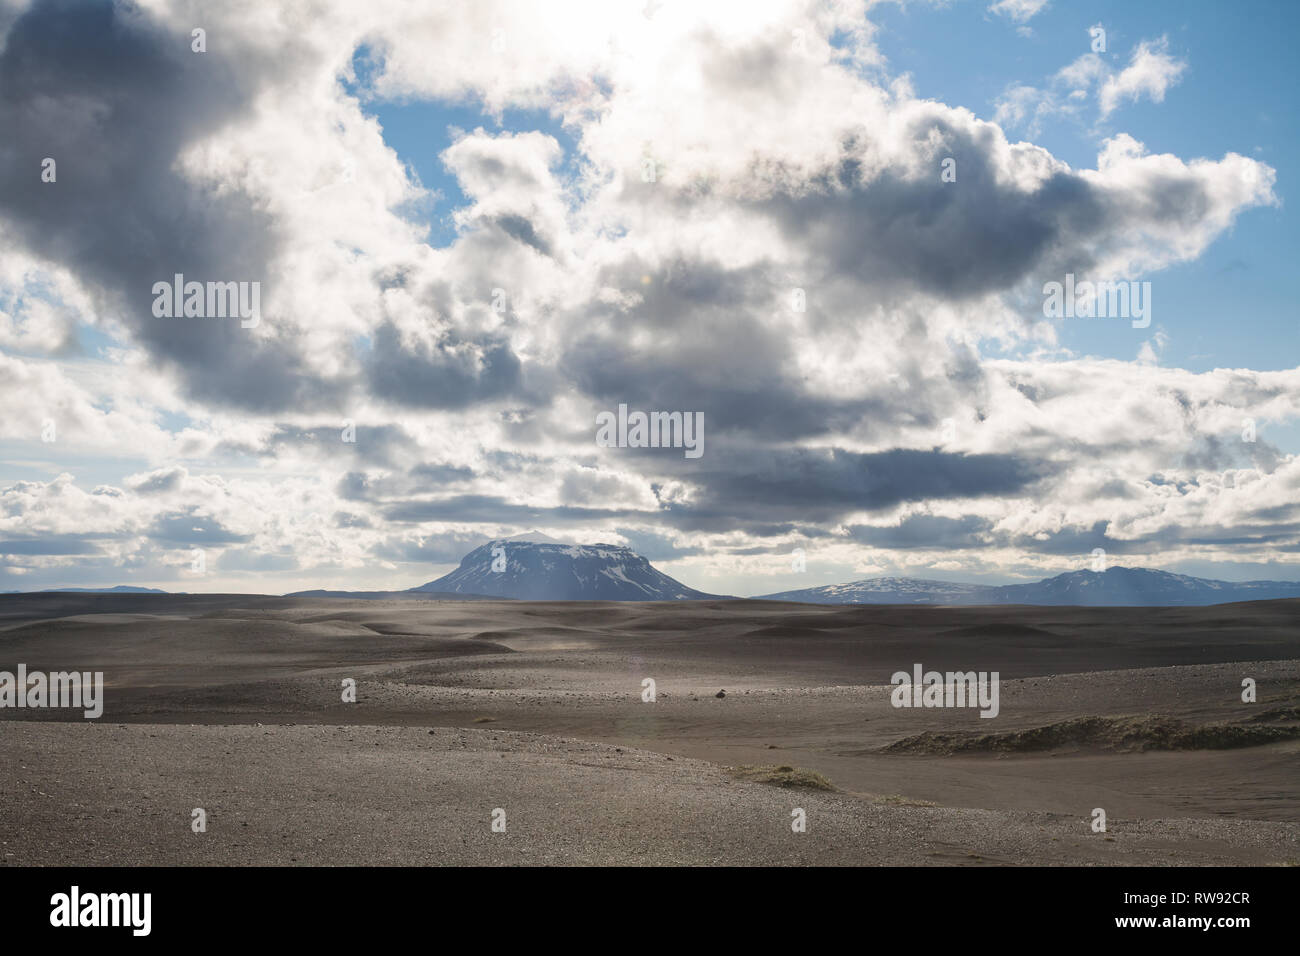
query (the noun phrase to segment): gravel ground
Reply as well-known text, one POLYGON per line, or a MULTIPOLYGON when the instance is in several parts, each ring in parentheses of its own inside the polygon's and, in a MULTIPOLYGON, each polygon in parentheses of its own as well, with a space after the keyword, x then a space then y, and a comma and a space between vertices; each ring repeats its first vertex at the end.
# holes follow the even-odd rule
POLYGON ((1165 752, 1100 746, 1094 735, 1055 734, 1051 751, 891 754, 889 744, 926 734, 996 734, 1001 741, 1042 739, 1036 728, 1103 717, 1127 727, 1213 726, 1294 728, 1300 712, 1300 600, 1182 609, 825 607, 737 601, 684 602, 680 605, 328 600, 209 595, 0 595, 0 669, 103 671, 106 680, 104 717, 89 723, 73 710, 0 710, 0 864, 520 864, 1277 864, 1300 861, 1300 739, 1228 749, 1200 746, 1165 752), (927 669, 1000 671, 1000 711, 991 721, 972 708, 893 708, 888 676, 919 662, 927 669), (787 790, 727 773, 726 765, 787 765, 824 775, 838 791, 787 790), (207 833, 189 830, 195 807, 208 811, 207 833), (1089 828, 1096 806, 1110 816, 1107 834, 1089 828), (1240 700, 1245 677, 1258 682, 1258 702, 1240 700), (807 811, 807 833, 791 832, 795 808, 807 811), (356 680, 357 702, 341 701, 341 681, 356 680), (494 808, 506 811, 506 833, 490 830, 494 808), (657 701, 641 700, 646 677, 657 682, 657 701))
POLYGON ((1300 824, 1219 819, 1109 820, 1108 833, 1094 834, 1087 816, 905 805, 883 796, 798 790, 741 781, 714 763, 557 737, 482 729, 281 725, 209 726, 5 721, 0 781, 0 857, 5 865, 319 865, 752 864, 765 865, 989 865, 1268 865, 1300 862, 1300 824), (207 810, 207 832, 191 832, 192 809, 207 810), (792 810, 806 811, 807 832, 792 832, 792 810), (492 814, 504 810, 506 832, 492 832, 492 814))

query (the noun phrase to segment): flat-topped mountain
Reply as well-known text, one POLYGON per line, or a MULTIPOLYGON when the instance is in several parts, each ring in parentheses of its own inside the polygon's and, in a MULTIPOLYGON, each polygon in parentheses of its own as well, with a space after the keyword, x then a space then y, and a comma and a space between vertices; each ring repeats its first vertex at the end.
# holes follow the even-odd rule
POLYGON ((716 597, 690 588, 652 567, 647 559, 628 548, 612 544, 576 545, 544 540, 530 540, 526 538, 494 540, 466 554, 457 570, 411 591, 473 594, 525 600, 574 601, 667 601, 704 599, 716 597))

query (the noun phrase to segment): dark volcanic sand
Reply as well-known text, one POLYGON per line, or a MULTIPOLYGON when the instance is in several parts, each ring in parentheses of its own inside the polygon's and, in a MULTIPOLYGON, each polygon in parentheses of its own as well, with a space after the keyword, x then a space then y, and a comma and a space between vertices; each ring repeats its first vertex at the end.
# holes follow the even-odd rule
POLYGON ((105 716, 93 724, 63 711, 0 710, 0 852, 5 863, 973 863, 1275 864, 1300 861, 1300 637, 1300 600, 1172 609, 833 607, 730 601, 651 604, 371 601, 252 596, 0 595, 0 670, 103 670, 107 683, 105 716), (890 707, 889 676, 920 662, 927 669, 1001 671, 1001 714, 990 721, 971 711, 890 707), (833 794, 736 780, 723 766, 777 763, 820 771, 840 789, 833 794), (1279 739, 1259 745, 1160 751, 1161 717, 1181 721, 1179 727, 1279 739), (1048 750, 1028 749, 1024 732, 1059 724, 1048 750), (982 749, 949 755, 950 743, 985 734, 982 749), (209 810, 208 833, 189 832, 193 807, 209 810), (1259 703, 1240 702, 1242 677, 1258 681, 1259 703), (1092 808, 1107 809, 1108 833, 1090 832, 1092 808), (790 832, 793 807, 808 811, 808 833, 790 832), (345 676, 358 682, 357 704, 339 701, 345 676), (642 679, 657 681, 658 702, 642 703, 642 679), (491 833, 490 813, 506 810, 507 833, 491 833))

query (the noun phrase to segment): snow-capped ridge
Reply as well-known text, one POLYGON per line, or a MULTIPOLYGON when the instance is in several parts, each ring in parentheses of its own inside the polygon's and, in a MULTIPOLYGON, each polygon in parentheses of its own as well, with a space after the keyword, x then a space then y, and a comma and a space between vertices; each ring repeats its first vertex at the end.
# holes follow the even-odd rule
POLYGON ((845 583, 761 595, 761 599, 826 604, 906 604, 1140 606, 1200 606, 1237 601, 1300 598, 1300 583, 1271 581, 1229 582, 1143 568, 1113 567, 1101 572, 1082 570, 1066 572, 1037 582, 1011 585, 984 585, 910 578, 880 577, 845 583))

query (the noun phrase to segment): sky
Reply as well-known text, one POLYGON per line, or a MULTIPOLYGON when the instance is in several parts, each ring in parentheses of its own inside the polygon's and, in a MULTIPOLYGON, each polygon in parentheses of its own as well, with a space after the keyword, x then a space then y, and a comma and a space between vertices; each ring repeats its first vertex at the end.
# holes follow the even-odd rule
POLYGON ((193 592, 408 588, 440 577, 483 541, 537 530, 566 542, 627 544, 694 589, 746 596, 885 575, 1002 583, 1107 563, 1236 580, 1300 580, 1300 318, 1292 275, 1300 228, 1290 197, 1300 151, 1292 57, 1300 6, 1285 2, 747 0, 743 3, 655 0, 330 3, 0 0, 0 546, 0 590, 137 585, 193 592), (620 408, 700 417, 700 453, 602 443, 597 421, 620 408), (1144 309, 1099 316, 1050 309, 1053 286, 1111 283, 1144 309), (245 292, 243 313, 196 296, 193 315, 172 315, 174 276, 245 292))

